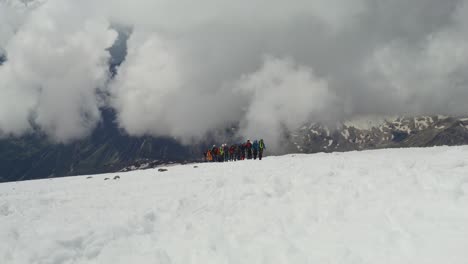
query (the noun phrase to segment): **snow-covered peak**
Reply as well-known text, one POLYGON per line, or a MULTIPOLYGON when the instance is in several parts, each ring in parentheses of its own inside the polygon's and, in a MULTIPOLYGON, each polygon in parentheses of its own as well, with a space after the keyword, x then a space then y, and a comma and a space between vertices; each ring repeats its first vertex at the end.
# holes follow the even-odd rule
POLYGON ((331 126, 326 124, 316 123, 306 126, 292 134, 292 141, 296 149, 306 153, 356 150, 382 148, 389 147, 400 147, 446 145, 455 145, 468 144, 468 118, 460 117, 429 116, 409 117, 389 117, 363 116, 331 126), (462 130, 457 128, 462 126, 462 130))
POLYGON ((365 116, 360 116, 344 122, 342 123, 347 127, 353 127, 357 129, 365 130, 369 130, 375 127, 378 127, 382 125, 388 121, 392 121, 398 118, 394 116, 373 116, 367 115, 365 116))

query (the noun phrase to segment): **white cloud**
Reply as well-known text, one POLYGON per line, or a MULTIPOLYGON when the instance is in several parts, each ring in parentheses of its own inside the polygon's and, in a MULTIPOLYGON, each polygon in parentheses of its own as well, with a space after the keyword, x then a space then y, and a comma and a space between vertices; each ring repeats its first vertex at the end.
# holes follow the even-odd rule
POLYGON ((119 67, 117 77, 112 83, 110 90, 112 95, 111 104, 117 111, 119 124, 130 134, 137 135, 173 136, 187 143, 194 139, 200 139, 203 135, 211 130, 227 125, 230 121, 234 122, 238 118, 236 110, 237 104, 229 90, 222 89, 208 90, 191 83, 190 78, 181 59, 181 51, 176 48, 174 43, 154 33, 140 32, 134 32, 128 42, 128 53, 125 62, 119 67))
POLYGON ((146 134, 175 137, 186 143, 203 138, 205 134, 240 122, 245 136, 269 138, 277 142, 281 125, 291 128, 310 119, 341 119, 359 115, 380 115, 432 113, 468 113, 464 98, 468 97, 467 59, 468 38, 467 0, 400 0, 388 1, 302 0, 293 2, 258 0, 249 1, 205 0, 200 1, 138 0, 52 0, 29 3, 25 9, 9 0, 9 5, 0 5, 0 46, 7 52, 8 60, 0 69, 0 128, 4 134, 22 134, 31 130, 30 120, 55 140, 66 141, 88 134, 100 118, 98 109, 101 103, 95 96, 97 89, 102 89, 108 80, 106 64, 109 55, 106 50, 115 39, 115 32, 109 29, 109 24, 122 24, 133 29, 128 45, 128 55, 108 89, 111 96, 105 103, 117 110, 119 126, 132 135, 146 134), (266 61, 263 54, 271 54, 266 61))
POLYGON ((59 4, 50 2, 40 7, 32 14, 21 28, 8 42, 6 49, 8 60, 0 69, 0 87, 2 94, 0 101, 0 122, 3 133, 10 134, 23 133, 30 129, 31 121, 55 140, 64 142, 84 136, 93 129, 100 116, 96 94, 97 89, 104 86, 108 78, 107 71, 107 62, 110 56, 105 49, 111 46, 116 36, 115 32, 109 29, 108 21, 75 15, 66 15, 76 8, 70 1, 63 1, 59 4))
POLYGON ((312 69, 305 66, 300 66, 290 59, 281 59, 270 57, 266 57, 263 66, 257 71, 251 74, 244 76, 238 84, 238 88, 241 92, 246 94, 250 100, 245 116, 241 125, 241 134, 246 138, 252 137, 259 138, 263 137, 266 140, 275 148, 280 147, 282 127, 292 130, 297 128, 306 120, 310 120, 310 118, 320 118, 327 114, 326 111, 333 103, 334 99, 334 95, 330 93, 327 81, 316 77, 312 69))

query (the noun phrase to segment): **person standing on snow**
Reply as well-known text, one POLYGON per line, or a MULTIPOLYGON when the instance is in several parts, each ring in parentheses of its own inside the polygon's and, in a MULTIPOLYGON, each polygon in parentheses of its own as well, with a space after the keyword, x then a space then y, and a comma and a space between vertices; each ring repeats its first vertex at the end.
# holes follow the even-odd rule
POLYGON ((207 162, 212 162, 213 160, 213 159, 212 155, 211 150, 208 150, 206 154, 207 162))
POLYGON ((259 160, 262 160, 263 154, 263 152, 266 148, 264 142, 263 138, 262 140, 261 138, 258 145, 259 149, 259 160))
POLYGON ((232 161, 236 161, 236 145, 231 145, 230 150, 229 148, 230 160, 232 161))
POLYGON ((220 146, 219 149, 219 162, 224 162, 224 144, 220 146))
POLYGON ((238 144, 237 147, 237 160, 243 160, 243 146, 242 144, 238 144))
POLYGON ((214 162, 218 161, 218 147, 217 149, 216 145, 213 145, 211 152, 212 156, 212 161, 214 162))
POLYGON ((229 161, 229 148, 227 144, 224 144, 224 150, 223 148, 224 154, 224 161, 227 162, 229 161))
POLYGON ((246 145, 245 143, 245 148, 247 152, 247 159, 252 159, 252 144, 250 140, 247 140, 246 145))
POLYGON ((252 145, 253 157, 255 161, 257 158, 259 147, 258 141, 256 140, 255 139, 252 145))

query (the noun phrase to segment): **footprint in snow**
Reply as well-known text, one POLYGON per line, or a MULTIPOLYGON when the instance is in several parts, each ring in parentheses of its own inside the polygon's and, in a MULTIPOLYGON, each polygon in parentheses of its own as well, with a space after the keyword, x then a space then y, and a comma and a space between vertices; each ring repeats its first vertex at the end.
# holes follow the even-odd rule
POLYGON ((13 213, 10 209, 10 206, 7 204, 2 204, 4 205, 0 206, 0 215, 7 216, 13 213))

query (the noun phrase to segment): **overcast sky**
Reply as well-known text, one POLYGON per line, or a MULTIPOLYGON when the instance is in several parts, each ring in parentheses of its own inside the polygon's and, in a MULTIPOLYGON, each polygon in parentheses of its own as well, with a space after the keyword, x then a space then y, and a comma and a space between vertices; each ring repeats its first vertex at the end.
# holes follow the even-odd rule
POLYGON ((278 142, 282 126, 293 130, 306 121, 338 121, 360 115, 374 115, 467 114, 468 108, 468 0, 305 0, 287 1, 265 0, 234 1, 220 0, 46 0, 36 1, 0 0, 0 52, 8 58, 0 68, 0 135, 21 135, 38 128, 56 142, 66 142, 86 136, 100 122, 100 107, 111 107, 117 111, 117 123, 130 135, 172 136, 184 143, 200 140, 208 132, 234 124, 240 124, 243 138, 264 138, 271 142, 278 142), (114 45, 121 27, 133 29, 127 41, 127 56, 112 80, 108 71, 109 48, 114 45))

